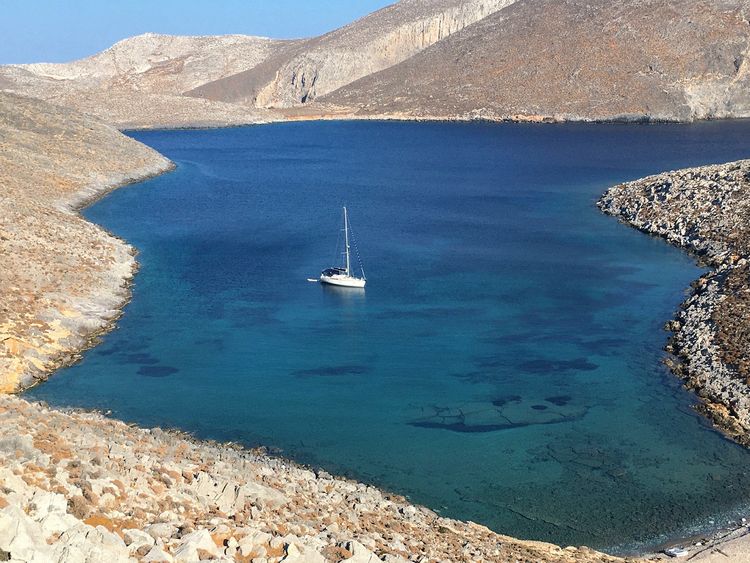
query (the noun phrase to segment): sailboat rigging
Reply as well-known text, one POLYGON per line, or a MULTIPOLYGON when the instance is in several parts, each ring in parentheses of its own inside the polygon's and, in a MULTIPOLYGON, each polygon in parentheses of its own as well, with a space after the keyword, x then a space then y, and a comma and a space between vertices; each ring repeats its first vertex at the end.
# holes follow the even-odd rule
POLYGON ((359 264, 361 272, 361 277, 352 276, 350 250, 350 228, 347 211, 347 207, 343 207, 344 235, 344 253, 343 251, 344 263, 342 266, 335 266, 323 270, 320 276, 320 282, 336 286, 358 288, 364 288, 366 283, 366 279, 361 262, 359 264))

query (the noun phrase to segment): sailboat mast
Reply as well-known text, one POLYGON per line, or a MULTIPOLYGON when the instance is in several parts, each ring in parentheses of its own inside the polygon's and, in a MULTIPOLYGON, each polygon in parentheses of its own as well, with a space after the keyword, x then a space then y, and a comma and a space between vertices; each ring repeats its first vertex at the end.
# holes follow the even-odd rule
POLYGON ((350 274, 350 251, 348 229, 348 224, 347 211, 346 207, 343 207, 344 220, 345 240, 345 245, 346 267, 346 275, 349 276, 350 274))

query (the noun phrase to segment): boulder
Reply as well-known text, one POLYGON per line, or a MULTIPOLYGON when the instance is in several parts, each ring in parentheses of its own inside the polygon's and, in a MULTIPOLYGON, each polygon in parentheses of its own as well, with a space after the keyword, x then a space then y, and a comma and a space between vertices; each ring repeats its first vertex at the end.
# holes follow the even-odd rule
POLYGON ((51 550, 46 542, 41 525, 29 517, 17 505, 9 505, 0 512, 0 550, 11 553, 11 560, 18 560, 30 563, 43 563, 51 560, 51 550))
POLYGON ((201 529, 186 535, 181 540, 174 554, 174 561, 177 563, 191 563, 204 559, 220 557, 221 553, 211 537, 210 533, 205 529, 201 529))
POLYGON ((171 563, 174 561, 173 557, 158 546, 153 546, 151 549, 141 560, 142 563, 171 563))
POLYGON ((155 544, 155 539, 150 535, 144 531, 137 529, 127 529, 123 531, 123 537, 126 544, 128 546, 129 552, 135 556, 141 556, 149 553, 155 544))
POLYGON ((348 563, 382 563, 379 557, 372 552, 363 545, 355 540, 351 540, 342 544, 345 549, 352 553, 351 557, 345 560, 348 563))
POLYGON ((282 563, 326 563, 326 559, 319 553, 311 548, 301 546, 295 543, 289 543, 286 547, 286 554, 282 560, 282 563))
POLYGON ((177 531, 177 527, 172 524, 162 522, 149 525, 144 528, 144 531, 149 535, 156 540, 159 539, 167 539, 173 536, 177 531))
POLYGON ((51 560, 60 563, 97 563, 105 561, 109 563, 128 563, 136 561, 131 558, 123 540, 117 535, 111 532, 102 526, 94 527, 82 523, 64 532, 54 546, 51 560))

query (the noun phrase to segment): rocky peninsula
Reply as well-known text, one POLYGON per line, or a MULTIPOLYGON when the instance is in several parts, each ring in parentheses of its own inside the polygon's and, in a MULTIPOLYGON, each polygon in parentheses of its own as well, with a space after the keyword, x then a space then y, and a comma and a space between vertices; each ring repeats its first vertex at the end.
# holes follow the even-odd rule
POLYGON ((747 447, 750 442, 750 159, 732 163, 673 171, 622 184, 609 189, 597 204, 603 211, 646 233, 665 238, 669 242, 694 254, 711 270, 694 283, 691 295, 682 305, 677 317, 666 325, 673 335, 667 347, 673 358, 668 360, 671 368, 702 400, 699 409, 729 436, 747 447))
POLYGON ((129 295, 127 285, 136 268, 133 248, 80 217, 78 208, 118 186, 138 181, 170 169, 171 162, 156 152, 92 117, 40 101, 0 92, 0 255, 2 259, 0 280, 0 392, 15 392, 32 385, 58 367, 74 359, 96 334, 106 329, 118 316, 129 295))

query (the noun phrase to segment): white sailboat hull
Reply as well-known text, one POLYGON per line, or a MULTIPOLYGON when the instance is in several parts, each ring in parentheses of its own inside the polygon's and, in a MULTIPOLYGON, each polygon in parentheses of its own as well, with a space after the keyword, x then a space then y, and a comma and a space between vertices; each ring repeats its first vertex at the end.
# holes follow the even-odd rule
POLYGON ((344 275, 332 275, 334 276, 320 275, 320 282, 341 287, 364 288, 366 283, 365 279, 358 278, 344 275))
POLYGON ((362 274, 361 278, 355 277, 351 275, 350 247, 349 238, 349 225, 347 211, 346 207, 343 207, 344 241, 344 249, 343 256, 345 260, 343 266, 333 266, 322 271, 320 277, 320 282, 331 285, 340 287, 357 288, 364 288, 366 283, 364 272, 360 261, 360 267, 362 274))

